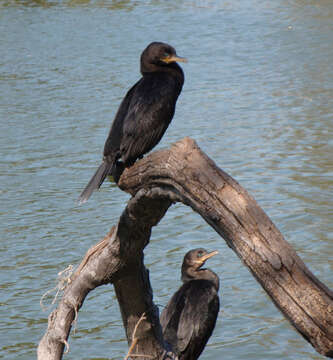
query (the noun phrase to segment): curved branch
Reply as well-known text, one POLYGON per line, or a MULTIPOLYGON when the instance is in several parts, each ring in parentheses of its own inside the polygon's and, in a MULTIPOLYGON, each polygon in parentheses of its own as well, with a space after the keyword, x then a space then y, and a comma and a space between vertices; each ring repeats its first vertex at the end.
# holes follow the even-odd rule
POLYGON ((78 269, 72 277, 57 308, 49 316, 48 328, 38 347, 38 359, 47 360, 61 359, 75 316, 82 305, 87 294, 96 287, 110 282, 113 283, 120 306, 127 337, 130 344, 137 323, 144 312, 146 315, 135 332, 136 344, 134 354, 147 355, 147 357, 139 356, 143 359, 175 359, 175 355, 165 347, 160 326, 158 309, 153 303, 149 275, 143 263, 143 249, 148 244, 151 233, 151 227, 157 224, 172 203, 168 198, 161 198, 155 190, 146 191, 141 189, 129 202, 121 216, 117 227, 113 227, 109 233, 101 242, 89 249, 78 269))
MULTIPOLYGON (((111 232, 106 239, 105 246, 90 255, 66 291, 58 308, 49 319, 49 327, 39 347, 40 351, 53 342, 63 347, 63 343, 67 338, 75 312, 81 305, 88 291, 99 285, 110 281, 114 283, 129 343, 136 324, 144 311, 147 315, 146 326, 140 325, 141 334, 135 334, 138 339, 136 353, 159 359, 163 358, 167 351, 164 346, 156 309, 152 301, 152 295, 147 272, 144 267, 142 250, 148 243, 152 226, 156 225, 173 201, 180 201, 189 206, 198 213, 219 233, 242 260, 277 306, 301 335, 314 346, 319 353, 333 358, 333 293, 312 274, 253 198, 232 178, 216 166, 214 162, 202 152, 193 140, 186 138, 174 144, 170 149, 155 152, 134 164, 131 168, 125 170, 118 183, 119 187, 133 196, 121 217, 116 231, 111 232), (59 331, 59 320, 69 318, 67 331, 59 331), (132 291, 142 295, 137 297, 127 295, 132 291)), ((45 359, 57 359, 61 357, 39 357, 45 359)))

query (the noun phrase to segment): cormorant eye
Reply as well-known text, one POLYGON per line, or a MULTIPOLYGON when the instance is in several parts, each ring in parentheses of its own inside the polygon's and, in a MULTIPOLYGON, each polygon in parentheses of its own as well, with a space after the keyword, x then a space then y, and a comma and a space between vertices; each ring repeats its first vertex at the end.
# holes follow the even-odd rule
POLYGON ((170 53, 166 51, 165 51, 163 56, 165 57, 169 57, 170 55, 170 53))
POLYGON ((200 250, 200 252, 199 250, 197 256, 200 257, 204 256, 203 255, 203 251, 200 250))

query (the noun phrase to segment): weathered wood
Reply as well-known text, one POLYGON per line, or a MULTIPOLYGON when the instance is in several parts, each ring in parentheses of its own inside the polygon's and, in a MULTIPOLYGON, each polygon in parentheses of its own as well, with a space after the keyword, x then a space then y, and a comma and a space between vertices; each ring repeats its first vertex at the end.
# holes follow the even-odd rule
MULTIPOLYGON (((333 293, 312 274, 253 198, 232 178, 216 166, 214 162, 201 151, 193 140, 186 138, 173 145, 171 149, 155 152, 134 164, 131 168, 125 170, 118 183, 119 187, 133 196, 122 215, 116 231, 111 231, 106 240, 106 246, 98 250, 86 259, 82 267, 66 290, 62 300, 49 321, 49 327, 39 347, 40 353, 57 343, 61 347, 61 339, 67 339, 74 316, 74 308, 79 309, 87 293, 96 286, 110 282, 114 283, 121 310, 128 341, 131 342, 135 325, 144 311, 148 315, 138 332, 139 341, 134 354, 146 354, 147 358, 162 359, 166 353, 160 331, 156 308, 153 303, 148 274, 144 267, 142 251, 149 241, 151 227, 157 224, 173 201, 181 201, 200 214, 225 240, 250 270, 277 306, 306 340, 310 342, 319 353, 333 358, 333 293), (131 289, 139 296, 125 296, 131 289)), ((40 357, 40 359, 59 359, 62 357, 40 357)))
POLYGON ((140 355, 140 359, 175 359, 175 355, 164 346, 159 319, 158 308, 153 304, 152 291, 150 286, 149 275, 143 264, 143 248, 148 244, 151 233, 151 227, 157 224, 172 203, 168 198, 155 197, 158 192, 153 190, 149 191, 141 190, 129 202, 120 219, 117 227, 113 227, 108 235, 99 243, 89 250, 78 269, 72 277, 57 308, 50 315, 48 328, 38 347, 38 360, 51 360, 61 359, 73 321, 85 298, 89 292, 98 286, 109 283, 113 283, 120 306, 125 329, 130 344, 134 328, 141 316, 144 312, 147 318, 142 321, 137 329, 136 336, 139 340, 134 348, 133 354, 148 355, 145 357, 140 355))
POLYGON ((190 206, 197 212, 219 233, 242 260, 259 282, 277 306, 304 338, 310 342, 319 353, 333 358, 333 293, 313 275, 254 199, 234 180, 219 168, 215 164, 207 155, 202 152, 193 140, 187 138, 182 141, 174 144, 170 151, 155 152, 149 157, 124 172, 119 183, 120 188, 134 195, 140 188, 165 188, 177 195, 183 203, 190 206))

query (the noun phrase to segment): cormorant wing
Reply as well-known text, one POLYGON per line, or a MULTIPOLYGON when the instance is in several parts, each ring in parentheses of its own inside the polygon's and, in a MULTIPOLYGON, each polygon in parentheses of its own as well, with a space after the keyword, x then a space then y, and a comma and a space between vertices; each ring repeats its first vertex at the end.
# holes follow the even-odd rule
POLYGON ((173 347, 174 351, 177 351, 177 341, 178 343, 177 335, 179 319, 185 303, 185 300, 187 284, 184 284, 172 297, 169 301, 166 307, 164 308, 160 317, 160 321, 163 331, 163 335, 165 340, 173 347))
POLYGON ((121 142, 120 151, 122 159, 125 163, 130 163, 135 161, 135 160, 151 150, 160 140, 167 128, 174 114, 176 101, 179 93, 175 93, 175 84, 159 81, 155 82, 142 78, 137 84, 133 92, 125 119, 123 125, 123 136, 121 142))
POLYGON ((110 129, 109 134, 104 146, 104 151, 103 155, 107 157, 108 156, 115 156, 113 152, 119 152, 120 145, 122 137, 123 131, 123 124, 125 119, 128 114, 129 108, 135 89, 141 80, 140 80, 130 88, 120 104, 110 129))
POLYGON ((185 299, 185 303, 179 319, 177 335, 178 341, 178 350, 182 353, 186 353, 187 358, 191 358, 191 353, 193 358, 196 358, 202 352, 214 328, 219 309, 219 299, 216 290, 211 283, 205 280, 195 280, 190 282, 193 286, 189 286, 185 299))

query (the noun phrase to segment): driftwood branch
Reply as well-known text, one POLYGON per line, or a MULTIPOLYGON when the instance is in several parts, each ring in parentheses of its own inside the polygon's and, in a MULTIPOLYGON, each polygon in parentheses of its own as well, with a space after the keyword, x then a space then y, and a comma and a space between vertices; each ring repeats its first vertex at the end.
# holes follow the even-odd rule
POLYGON ((276 305, 301 335, 320 353, 333 359, 333 293, 312 274, 254 199, 232 178, 216 166, 214 162, 201 151, 193 140, 186 138, 172 145, 171 149, 155 152, 136 163, 122 174, 118 184, 121 189, 133 195, 117 224, 102 241, 89 251, 78 270, 67 287, 57 309, 51 313, 47 330, 39 345, 38 352, 39 360, 60 359, 67 341, 72 323, 87 294, 97 286, 111 282, 115 287, 129 344, 134 337, 137 343, 130 353, 140 355, 140 359, 158 359, 175 358, 174 354, 164 344, 158 317, 158 310, 153 302, 148 272, 143 265, 143 249, 148 244, 152 227, 158 223, 172 203, 178 201, 184 203, 200 214, 225 240, 250 270, 276 305), (140 319, 140 326, 135 327, 140 319))

